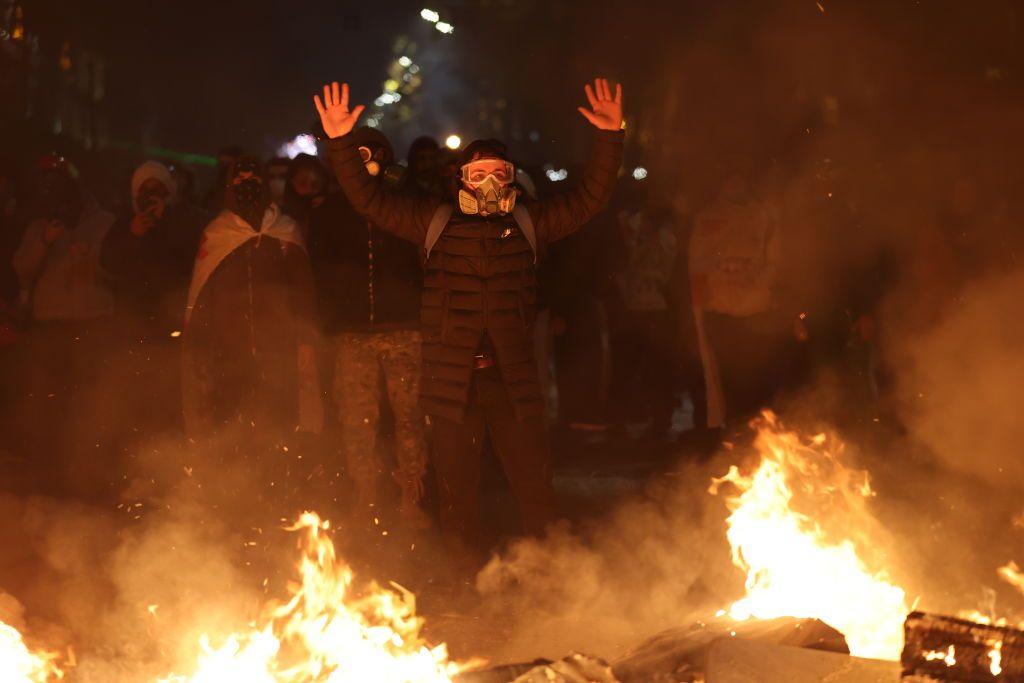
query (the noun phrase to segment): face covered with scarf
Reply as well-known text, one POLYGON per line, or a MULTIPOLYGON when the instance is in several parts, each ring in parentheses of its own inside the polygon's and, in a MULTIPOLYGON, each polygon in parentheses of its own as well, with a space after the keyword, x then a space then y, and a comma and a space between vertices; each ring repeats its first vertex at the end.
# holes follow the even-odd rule
POLYGON ((250 157, 243 157, 234 163, 229 172, 225 204, 225 208, 237 214, 252 226, 257 232, 261 228, 264 214, 270 202, 269 194, 262 176, 262 169, 258 161, 250 157))

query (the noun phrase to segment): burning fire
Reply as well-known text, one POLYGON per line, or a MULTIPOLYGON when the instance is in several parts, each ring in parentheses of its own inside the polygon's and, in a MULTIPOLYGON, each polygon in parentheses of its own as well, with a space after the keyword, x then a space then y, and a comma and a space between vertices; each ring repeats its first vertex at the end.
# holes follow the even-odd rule
POLYGON ((865 508, 865 500, 872 495, 867 473, 849 469, 840 460, 841 448, 831 446, 823 434, 804 442, 796 433, 784 431, 775 416, 767 411, 756 422, 757 434, 754 445, 761 459, 753 473, 744 474, 735 466, 712 484, 711 493, 727 482, 736 486, 740 493, 725 500, 730 510, 727 533, 734 564, 746 572, 746 595, 726 611, 734 619, 791 617, 819 619, 843 633, 853 655, 898 661, 903 643, 903 623, 909 611, 904 590, 890 582, 885 572, 870 569, 849 532, 842 537, 827 533, 812 514, 825 513, 848 529, 864 531, 875 523, 865 508))
POLYGON ((63 678, 63 671, 56 665, 57 655, 49 652, 32 651, 27 647, 20 632, 12 626, 0 621, 0 679, 6 683, 41 683, 63 678))
POLYGON ((360 595, 353 588, 354 575, 350 567, 336 557, 334 545, 327 533, 330 523, 307 511, 289 530, 301 533, 300 545, 299 580, 288 587, 292 596, 286 603, 270 607, 266 622, 248 632, 229 635, 215 646, 207 635, 199 639, 202 652, 193 674, 166 677, 160 683, 208 683, 232 681, 251 683, 352 683, 372 680, 384 683, 449 683, 452 676, 479 663, 461 664, 450 661, 446 645, 428 646, 419 633, 424 621, 415 614, 415 598, 395 583, 394 591, 371 585, 360 595))

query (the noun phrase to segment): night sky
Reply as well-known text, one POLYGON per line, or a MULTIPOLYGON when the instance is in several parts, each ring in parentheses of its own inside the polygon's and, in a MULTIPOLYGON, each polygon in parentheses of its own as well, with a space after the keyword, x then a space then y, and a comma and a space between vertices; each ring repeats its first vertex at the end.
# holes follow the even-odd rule
POLYGON ((1018 102, 1023 90, 1024 57, 1018 48, 1024 14, 1018 2, 996 2, 979 5, 951 0, 866 2, 805 0, 710 2, 691 0, 616 2, 612 0, 490 0, 433 3, 457 27, 453 36, 443 36, 418 16, 424 2, 354 2, 346 0, 164 2, 43 0, 25 5, 30 28, 43 36, 43 50, 53 51, 59 36, 69 36, 77 48, 95 47, 108 62, 107 110, 115 137, 183 151, 211 154, 223 144, 238 143, 263 154, 309 126, 314 116, 310 95, 332 77, 351 81, 355 99, 369 104, 380 92, 398 35, 416 40, 427 63, 416 120, 402 126, 386 121, 384 128, 401 150, 416 134, 493 134, 492 130, 476 130, 479 104, 506 100, 511 122, 503 133, 521 158, 578 161, 585 147, 585 128, 575 111, 584 79, 600 75, 626 82, 628 110, 641 133, 632 139, 654 156, 691 141, 700 156, 744 146, 743 153, 776 155, 814 120, 825 96, 839 98, 844 113, 894 122, 899 117, 945 117, 951 126, 965 96, 958 81, 991 86, 985 96, 1018 102), (525 143, 532 132, 541 134, 535 149, 525 143))

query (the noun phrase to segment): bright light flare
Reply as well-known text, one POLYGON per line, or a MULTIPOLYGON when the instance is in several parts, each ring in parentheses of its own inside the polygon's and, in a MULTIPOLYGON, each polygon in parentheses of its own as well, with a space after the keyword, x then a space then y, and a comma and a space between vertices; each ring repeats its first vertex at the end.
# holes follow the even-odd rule
POLYGON ((446 34, 452 34, 455 30, 453 25, 447 22, 438 21, 435 25, 435 28, 440 32, 446 34))
POLYGON ((402 55, 398 60, 399 65, 404 68, 409 68, 412 64, 412 60, 408 56, 402 55))
POLYGON ((462 143, 461 137, 456 134, 450 134, 445 140, 445 146, 449 149, 453 150, 457 150, 461 147, 462 143))
POLYGON ((757 433, 754 445, 761 459, 753 473, 743 474, 736 466, 712 484, 711 493, 717 493, 721 484, 730 483, 738 489, 738 494, 725 500, 730 511, 727 534, 735 565, 746 572, 746 595, 729 607, 728 614, 735 619, 791 617, 819 619, 843 633, 854 656, 898 660, 903 646, 903 624, 909 611, 904 590, 891 583, 885 572, 869 569, 853 539, 855 534, 864 533, 873 536, 881 530, 864 503, 872 493, 866 472, 849 469, 840 460, 841 447, 833 447, 823 434, 805 442, 796 433, 784 431, 774 415, 766 411, 756 423, 757 433), (821 524, 827 521, 841 533, 827 533, 821 524))
POLYGON ((548 179, 553 182, 559 182, 565 180, 568 176, 568 170, 564 168, 556 169, 552 167, 545 167, 545 174, 548 179))
POLYGON ((646 168, 642 166, 639 166, 634 168, 632 172, 632 176, 635 180, 640 181, 646 179, 648 176, 648 172, 646 168))
POLYGON ((432 23, 436 23, 439 21, 440 17, 439 13, 433 10, 425 8, 420 11, 420 16, 425 20, 432 23))
POLYGON ((314 156, 317 154, 317 146, 315 137, 309 134, 304 133, 298 135, 290 141, 284 143, 278 149, 278 155, 293 159, 300 154, 308 154, 314 156))

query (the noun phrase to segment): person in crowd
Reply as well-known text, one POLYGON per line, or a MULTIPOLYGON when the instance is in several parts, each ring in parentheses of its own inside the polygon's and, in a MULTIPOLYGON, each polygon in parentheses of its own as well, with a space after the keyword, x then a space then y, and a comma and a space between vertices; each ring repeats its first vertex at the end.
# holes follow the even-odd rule
POLYGON ((23 240, 17 225, 17 195, 15 187, 14 165, 0 160, 0 348, 13 344, 19 337, 17 329, 17 308, 18 292, 17 273, 11 260, 18 245, 23 240))
POLYGON ((532 328, 537 285, 536 260, 547 245, 574 232, 603 207, 612 193, 621 159, 623 133, 621 85, 613 92, 605 79, 584 88, 592 109, 579 109, 596 130, 591 158, 578 186, 544 201, 516 203, 513 169, 503 144, 495 140, 479 140, 462 150, 459 193, 447 198, 426 199, 382 185, 366 172, 357 136, 350 134, 364 107, 348 108, 348 85, 325 85, 323 102, 318 94, 314 100, 328 138, 328 155, 343 191, 357 210, 374 223, 423 249, 426 269, 421 304, 423 376, 421 382, 421 405, 429 421, 444 529, 478 548, 482 534, 479 500, 485 434, 489 436, 515 496, 527 533, 540 533, 552 517, 554 507, 549 446, 533 350, 532 328))
MULTIPOLYGON (((417 404, 420 376, 419 296, 423 282, 418 248, 385 231, 355 211, 343 194, 334 194, 312 213, 310 250, 317 287, 322 330, 330 338, 334 364, 332 398, 342 432, 342 449, 357 495, 352 511, 363 519, 373 516, 380 500, 380 479, 386 470, 376 438, 380 429, 381 404, 389 404, 393 416, 397 467, 391 474, 401 489, 400 517, 410 528, 425 528, 431 521, 421 508, 427 464, 422 415, 417 404)), ((367 173, 378 182, 390 183, 385 171, 395 160, 388 138, 374 128, 362 127, 352 133, 367 173)))
POLYGON ((119 311, 147 324, 145 330, 140 330, 148 340, 162 340, 181 327, 181 315, 200 235, 208 219, 205 213, 197 207, 181 203, 173 176, 166 166, 156 161, 146 161, 135 170, 131 179, 131 213, 115 224, 106 237, 101 251, 101 264, 107 273, 114 277, 119 311))
POLYGON ((259 162, 243 155, 229 170, 224 210, 205 228, 196 258, 187 301, 184 332, 183 393, 186 433, 195 441, 206 441, 228 430, 243 457, 270 449, 281 449, 297 430, 318 433, 323 422, 316 368, 313 282, 304 238, 296 222, 271 203, 259 162))
POLYGON ((436 140, 428 136, 422 136, 415 139, 410 146, 407 157, 407 169, 403 179, 403 185, 409 192, 425 197, 436 197, 444 194, 438 170, 438 163, 440 159, 440 147, 436 140))
POLYGON ((268 191, 272 202, 280 207, 284 206, 286 189, 289 173, 289 168, 291 164, 291 160, 285 157, 274 157, 267 162, 266 169, 268 191))
POLYGON ((183 309, 200 235, 208 219, 204 211, 195 205, 180 202, 176 184, 170 170, 158 161, 146 161, 135 170, 131 179, 131 211, 111 228, 103 244, 100 263, 113 280, 119 331, 124 338, 122 368, 131 368, 131 385, 125 389, 133 396, 131 424, 147 426, 145 433, 162 433, 170 429, 180 429, 180 363, 178 337, 181 333, 183 309))
POLYGON ((219 150, 217 156, 217 164, 214 182, 204 197, 203 206, 212 213, 216 213, 224 209, 225 192, 229 173, 234 164, 243 154, 242 149, 236 145, 227 145, 219 150))
POLYGON ((616 223, 620 262, 615 275, 617 301, 613 339, 613 364, 615 368, 615 395, 621 399, 622 417, 629 422, 648 422, 651 435, 664 435, 668 432, 675 403, 674 391, 676 374, 673 347, 674 339, 669 290, 676 265, 677 246, 675 229, 670 213, 649 194, 634 192, 635 202, 629 202, 617 212, 616 223))
POLYGON ((115 221, 114 215, 100 208, 84 190, 74 166, 62 156, 46 154, 37 161, 33 174, 25 232, 12 260, 19 282, 21 304, 28 310, 31 321, 30 337, 24 347, 29 355, 21 364, 25 375, 24 428, 32 430, 31 445, 43 462, 67 462, 61 471, 67 484, 78 492, 98 484, 92 461, 111 444, 108 438, 115 428, 116 411, 102 392, 100 381, 107 377, 114 297, 109 278, 100 261, 103 242, 115 221))
POLYGON ((82 321, 110 316, 113 310, 113 295, 99 259, 102 244, 114 221, 113 215, 93 204, 81 189, 75 168, 64 158, 53 155, 46 155, 37 162, 36 194, 30 222, 13 257, 13 264, 18 277, 22 299, 30 304, 33 321, 82 321))
POLYGON ((328 169, 314 156, 302 153, 298 155, 292 160, 288 170, 287 181, 285 185, 283 211, 297 222, 306 235, 312 210, 319 206, 324 200, 329 180, 328 169))
POLYGON ((706 384, 708 428, 719 429, 734 419, 741 419, 768 405, 775 394, 784 384, 793 361, 794 338, 806 339, 806 330, 798 312, 791 311, 779 297, 781 249, 779 227, 770 206, 757 200, 750 191, 746 174, 734 170, 726 175, 715 201, 696 216, 690 244, 689 265, 692 298, 706 384))
POLYGON ((167 164, 167 166, 174 181, 174 187, 177 205, 185 206, 198 207, 198 199, 196 195, 195 174, 193 170, 185 164, 179 163, 167 164))

